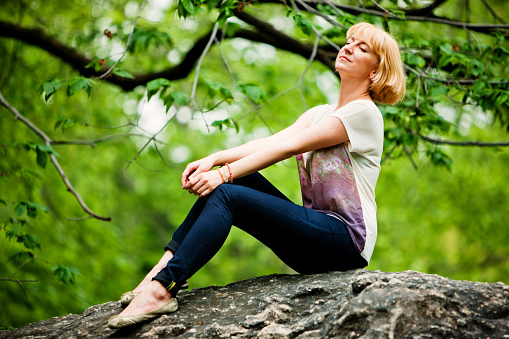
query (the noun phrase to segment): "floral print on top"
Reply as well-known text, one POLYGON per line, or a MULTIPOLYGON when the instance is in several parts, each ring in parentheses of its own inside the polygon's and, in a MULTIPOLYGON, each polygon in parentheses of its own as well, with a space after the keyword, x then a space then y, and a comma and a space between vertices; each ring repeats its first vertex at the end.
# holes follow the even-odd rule
POLYGON ((358 192, 352 165, 345 143, 309 152, 296 156, 303 200, 303 206, 309 208, 323 212, 338 218, 346 224, 355 246, 360 253, 364 248, 366 236, 366 229, 364 221, 360 197, 358 192))

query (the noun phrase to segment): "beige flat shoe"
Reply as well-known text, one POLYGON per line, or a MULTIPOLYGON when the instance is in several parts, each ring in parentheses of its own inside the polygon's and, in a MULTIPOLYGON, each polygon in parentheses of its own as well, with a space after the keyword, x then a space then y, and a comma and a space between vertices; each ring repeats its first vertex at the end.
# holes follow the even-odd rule
POLYGON ((130 302, 141 292, 139 292, 130 291, 123 294, 122 295, 120 299, 121 304, 122 306, 126 306, 130 304, 130 302))
MULTIPOLYGON (((141 292, 128 291, 130 292, 126 292, 121 296, 120 301, 121 305, 125 307, 130 304, 130 302, 141 292)), ((181 289, 188 289, 189 287, 189 283, 186 281, 181 287, 181 289)))
POLYGON ((107 323, 108 327, 115 329, 133 325, 159 316, 165 314, 173 312, 178 309, 178 303, 176 298, 171 298, 168 302, 159 308, 155 310, 137 315, 129 316, 121 316, 117 315, 110 318, 107 323))

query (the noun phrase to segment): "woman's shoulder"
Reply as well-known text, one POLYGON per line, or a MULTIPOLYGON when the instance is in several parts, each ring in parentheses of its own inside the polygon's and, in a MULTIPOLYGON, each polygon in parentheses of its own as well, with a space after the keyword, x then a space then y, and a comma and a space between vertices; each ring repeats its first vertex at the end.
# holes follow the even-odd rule
POLYGON ((321 105, 319 105, 308 109, 306 113, 312 122, 315 123, 322 119, 324 117, 328 115, 333 111, 333 105, 325 104, 321 105))
POLYGON ((316 106, 315 106, 307 110, 308 113, 321 112, 327 111, 333 107, 333 105, 329 104, 324 104, 316 106))
POLYGON ((343 106, 333 111, 332 115, 339 117, 362 116, 367 115, 365 116, 377 117, 382 118, 381 112, 377 106, 373 101, 369 100, 354 100, 343 106))

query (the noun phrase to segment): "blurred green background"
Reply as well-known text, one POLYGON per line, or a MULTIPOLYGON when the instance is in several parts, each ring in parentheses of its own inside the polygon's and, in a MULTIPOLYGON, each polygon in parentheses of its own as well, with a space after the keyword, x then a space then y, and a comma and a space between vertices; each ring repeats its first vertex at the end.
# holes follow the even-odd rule
MULTIPOLYGON (((54 145, 58 158, 72 183, 94 212, 113 218, 111 222, 95 220, 69 221, 84 214, 49 163, 44 169, 36 165, 36 152, 23 146, 30 142, 40 142, 35 135, 4 108, 0 108, 0 197, 6 204, 0 204, 0 221, 6 234, 10 230, 29 233, 36 237, 41 246, 33 251, 37 259, 15 272, 27 258, 26 246, 0 234, 0 277, 38 280, 22 284, 28 301, 18 283, 0 280, 0 298, 4 303, 0 316, 0 327, 17 327, 54 316, 83 312, 87 307, 117 299, 124 292, 133 289, 161 256, 163 248, 196 199, 181 189, 180 174, 187 163, 217 150, 227 148, 279 130, 292 123, 305 109, 297 88, 255 112, 249 113, 249 105, 236 103, 242 99, 234 90, 235 103, 222 105, 207 114, 192 113, 187 107, 171 108, 167 114, 158 95, 147 102, 145 86, 126 93, 113 85, 96 80, 90 97, 83 90, 67 98, 63 88, 46 103, 39 92, 41 84, 54 78, 66 81, 78 75, 70 66, 39 48, 0 36, 0 53, 4 69, 0 77, 0 90, 7 101, 56 140, 86 140, 127 133, 132 135, 97 143, 96 147, 72 145, 54 145), (23 214, 28 225, 9 224, 18 201, 28 201, 44 205, 48 213, 39 210, 35 219, 23 214), (52 268, 57 265, 73 267, 78 271, 72 283, 63 284, 55 278, 52 268), (218 130, 212 123, 233 116, 241 129, 218 130), (134 159, 150 137, 172 118, 166 129, 157 135, 158 147, 151 143, 134 159), (67 123, 54 128, 58 120, 67 123)), ((417 149, 413 156, 417 170, 405 156, 384 162, 376 190, 378 207, 378 239, 369 270, 395 271, 414 270, 463 280, 509 283, 509 189, 508 185, 509 151, 507 147, 449 147, 441 148, 454 161, 450 171, 431 165, 423 150, 417 149)), ((67 43, 91 58, 103 58, 120 53, 139 4, 133 1, 51 1, 6 1, 0 19, 28 27, 43 27, 53 38, 67 43), (111 41, 101 33, 107 27, 117 36, 111 41)), ((159 70, 177 64, 192 43, 186 35, 199 36, 211 28, 206 15, 180 22, 171 12, 170 2, 152 1, 146 8, 138 27, 149 30, 156 27, 169 34, 173 44, 160 37, 127 55, 120 67, 134 74, 159 70)), ((304 58, 263 45, 233 39, 221 44, 237 81, 258 83, 269 98, 297 84, 308 62, 304 58)), ((234 228, 225 245, 213 260, 189 280, 192 288, 223 284, 264 274, 294 273, 258 242, 234 228)), ((496 141, 508 139, 505 128, 492 123, 493 116, 476 108, 451 107, 444 104, 441 111, 452 127, 447 137, 451 139, 496 141)), ((302 87, 307 107, 336 101, 339 82, 329 70, 315 61, 305 75, 302 87)), ((295 202, 301 203, 295 159, 289 159, 262 172, 295 202)), ((212 48, 203 63, 200 78, 228 84, 231 78, 223 66, 217 48, 212 48)), ((423 25, 393 26, 395 35, 411 34, 417 40, 429 35, 423 25)), ((182 92, 190 94, 193 77, 172 83, 182 92)), ((201 102, 211 101, 201 79, 197 94, 201 102)), ((465 35, 445 28, 433 33, 442 38, 450 34, 465 35)), ((275 16, 274 12, 260 11, 259 16, 275 16)), ((454 11, 451 4, 442 11, 454 11)), ((505 11, 501 0, 498 11, 505 11)), ((286 20, 282 10, 280 21, 286 20)))

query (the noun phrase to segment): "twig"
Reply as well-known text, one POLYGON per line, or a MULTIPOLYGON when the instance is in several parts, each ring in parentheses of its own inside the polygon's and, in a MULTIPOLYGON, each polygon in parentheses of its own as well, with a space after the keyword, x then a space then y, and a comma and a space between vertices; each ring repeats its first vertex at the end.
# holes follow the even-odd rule
POLYGON ((493 9, 487 2, 486 0, 481 0, 481 1, 490 12, 493 16, 494 18, 499 20, 501 22, 505 24, 507 24, 507 23, 504 19, 497 15, 497 14, 493 9))
POLYGON ((455 141, 435 139, 419 134, 414 131, 411 132, 415 134, 425 141, 435 144, 443 144, 457 146, 471 146, 486 147, 509 146, 509 141, 497 142, 492 142, 470 141, 455 141))
POLYGON ((395 145, 387 152, 386 151, 386 156, 382 159, 381 160, 381 164, 384 164, 386 160, 390 159, 392 154, 396 148, 397 146, 397 144, 393 144, 395 145))
POLYGON ((145 170, 149 172, 153 172, 155 173, 160 172, 164 172, 164 170, 157 170, 151 169, 144 165, 137 159, 134 161, 141 167, 145 170))
MULTIPOLYGON (((509 29, 509 25, 505 24, 500 25, 498 24, 491 25, 489 24, 471 24, 447 19, 438 17, 434 17, 426 16, 424 17, 420 16, 406 15, 404 20, 397 16, 391 18, 396 20, 417 21, 425 21, 439 23, 457 27, 462 28, 466 27, 472 30, 477 31, 482 31, 500 29, 509 29)), ((337 8, 355 13, 364 13, 373 15, 377 16, 386 17, 386 14, 382 11, 373 10, 359 7, 341 4, 336 4, 336 8, 337 8)), ((322 0, 317 3, 322 3, 331 4, 326 0, 322 0)))
POLYGON ((154 134, 149 139, 136 154, 128 163, 125 169, 121 172, 123 173, 128 169, 133 162, 137 160, 137 159, 150 143, 152 142, 156 143, 156 139, 157 135, 163 131, 174 118, 175 118, 176 114, 174 114, 164 125, 161 129, 154 134))
POLYGON ((417 77, 417 85, 416 102, 416 108, 419 108, 419 98, 421 83, 421 77, 419 74, 417 77))
POLYGON ((389 16, 387 17, 398 18, 400 18, 399 17, 395 15, 391 12, 380 5, 375 1, 374 0, 370 0, 377 8, 381 10, 389 16))
MULTIPOLYGON (((51 145, 89 145, 94 148, 95 148, 97 143, 100 143, 106 141, 122 138, 131 137, 131 136, 138 137, 147 137, 147 136, 143 134, 129 133, 125 133, 121 134, 117 134, 106 136, 99 138, 91 140, 68 140, 64 141, 60 140, 50 141, 51 145)), ((161 141, 155 140, 156 142, 160 142, 161 141)))
MULTIPOLYGON (((212 44, 212 43, 216 37, 219 26, 218 21, 214 25, 211 35, 202 53, 201 54, 196 67, 195 76, 193 83, 192 90, 190 98, 191 107, 194 109, 200 110, 196 102, 196 94, 198 81, 202 63, 212 44)), ((203 112, 201 112, 202 118, 204 122, 208 132, 210 132, 210 128, 204 116, 203 117, 203 112)))
POLYGON ((0 281, 5 281, 22 282, 38 282, 38 280, 30 279, 20 279, 4 278, 0 278, 0 281))
POLYGON ((83 126, 88 127, 104 129, 118 129, 131 126, 135 126, 136 125, 131 122, 129 122, 125 124, 116 126, 110 126, 92 125, 87 123, 79 122, 79 121, 75 123, 77 123, 83 126))
MULTIPOLYGON (((260 108, 266 106, 264 105, 256 105, 252 101, 248 96, 244 94, 244 97, 248 103, 252 108, 249 112, 249 114, 254 111, 261 120, 262 122, 267 128, 272 135, 274 133, 273 132, 269 125, 263 116, 259 111, 260 108)), ((223 64, 229 75, 231 80, 235 87, 238 87, 238 83, 227 61, 226 57, 223 52, 219 41, 216 38, 215 42, 218 48, 223 64)), ((242 118, 247 115, 245 115, 240 118, 242 118)))
POLYGON ((29 279, 19 279, 21 280, 16 279, 6 278, 0 278, 0 281, 12 281, 17 283, 20 287, 26 299, 29 300, 28 296, 22 284, 22 282, 38 282, 37 280, 29 279))
POLYGON ((196 70, 196 72, 194 80, 191 94, 190 98, 190 102, 193 104, 194 108, 197 108, 196 101, 196 93, 198 81, 199 76, 202 63, 212 44, 212 43, 216 37, 218 28, 219 28, 219 24, 217 21, 214 25, 211 35, 208 42, 201 55, 197 63, 196 70))
POLYGON ((307 110, 307 106, 304 95, 303 90, 303 86, 302 86, 305 75, 309 69, 312 63, 313 62, 317 52, 319 39, 320 38, 316 37, 314 42, 313 49, 312 53, 304 70, 300 77, 297 85, 298 85, 301 98, 305 110, 307 110))
POLYGON ((479 56, 483 55, 482 54, 482 50, 480 44, 478 40, 473 33, 469 29, 465 28, 465 29, 473 39, 476 43, 479 51, 479 56))
POLYGON ((316 10, 308 5, 304 2, 299 0, 297 0, 307 11, 321 17, 331 24, 331 25, 341 27, 345 29, 347 29, 347 27, 345 25, 341 24, 336 21, 329 18, 328 16, 317 10, 316 10))
MULTIPOLYGON (((110 221, 111 219, 110 217, 106 217, 100 216, 96 214, 88 207, 79 194, 74 188, 69 180, 66 175, 55 156, 51 153, 48 153, 50 160, 56 169, 68 190, 75 198, 78 202, 84 211, 94 218, 101 220, 110 221)), ((15 119, 21 121, 26 125, 37 135, 43 140, 46 145, 50 146, 52 142, 52 139, 48 137, 45 133, 36 126, 29 120, 21 114, 5 100, 1 92, 0 93, 0 103, 8 110, 14 115, 15 119)))
POLYGON ((404 150, 411 162, 415 170, 418 170, 418 166, 417 165, 412 157, 411 153, 410 152, 407 147, 403 144, 402 145, 404 150))
MULTIPOLYGON (((404 63, 404 68, 410 72, 414 73, 416 75, 426 79, 450 84, 450 83, 454 83, 460 85, 462 84, 465 85, 473 84, 479 80, 461 79, 463 80, 457 79, 442 79, 434 77, 429 76, 423 73, 419 72, 405 64, 404 63)), ((494 85, 502 85, 509 84, 509 80, 503 80, 501 81, 488 81, 489 84, 494 85)))
MULTIPOLYGON (((313 32, 325 42, 336 49, 338 52, 341 48, 339 46, 325 37, 315 28, 317 27, 312 26, 312 28, 313 32)), ((298 8, 295 3, 296 2, 292 0, 292 5, 295 11, 298 13, 302 14, 298 8)), ((301 1, 303 0, 297 0, 298 2, 304 6, 304 3, 301 1)))
POLYGON ((140 16, 141 12, 145 5, 146 0, 143 0, 138 10, 137 15, 133 23, 132 31, 131 32, 128 38, 125 49, 120 57, 109 70, 97 78, 99 79, 103 79, 109 75, 119 63, 125 55, 126 54, 136 26, 136 23, 140 16))
POLYGON ((158 148, 156 143, 154 143, 154 146, 156 151, 165 165, 170 168, 176 170, 184 171, 185 169, 185 168, 169 164, 164 158, 161 153, 159 149, 158 148))

